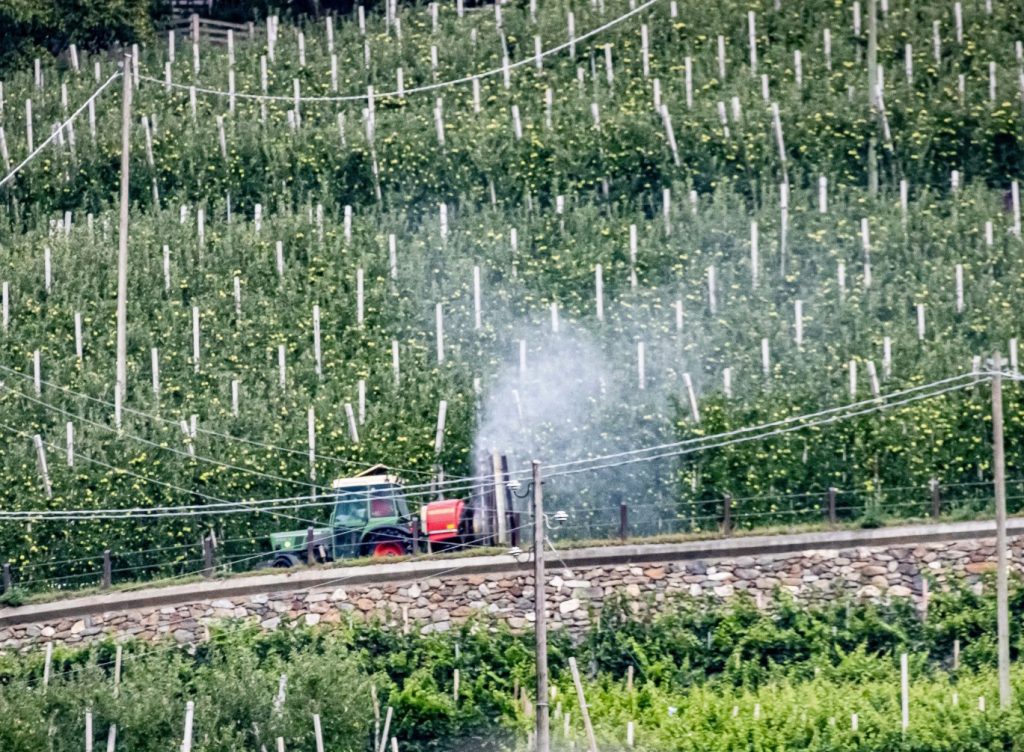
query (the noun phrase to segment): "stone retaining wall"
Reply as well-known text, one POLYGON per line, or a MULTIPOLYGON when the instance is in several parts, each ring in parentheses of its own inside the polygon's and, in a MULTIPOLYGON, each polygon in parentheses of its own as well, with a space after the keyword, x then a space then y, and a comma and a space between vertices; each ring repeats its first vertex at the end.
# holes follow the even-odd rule
MULTIPOLYGON (((713 561, 687 561, 634 565, 606 565, 574 570, 549 568, 550 628, 583 632, 599 612, 604 599, 619 592, 636 602, 662 602, 669 594, 725 599, 745 591, 765 603, 778 588, 808 602, 846 596, 870 599, 901 597, 921 598, 923 578, 928 577, 934 590, 957 578, 980 588, 981 577, 995 567, 995 539, 977 539, 952 542, 841 550, 814 551, 713 561)), ((514 570, 508 573, 457 575, 414 581, 250 595, 171 606, 115 612, 0 628, 0 650, 28 650, 47 640, 76 646, 104 638, 156 640, 172 639, 182 644, 204 640, 209 624, 230 620, 252 621, 269 630, 288 624, 331 624, 347 619, 379 619, 425 632, 443 632, 458 622, 475 615, 503 621, 515 630, 528 628, 533 620, 534 577, 514 570)), ((1024 536, 1011 539, 1011 560, 1017 571, 1021 570, 1024 536)))

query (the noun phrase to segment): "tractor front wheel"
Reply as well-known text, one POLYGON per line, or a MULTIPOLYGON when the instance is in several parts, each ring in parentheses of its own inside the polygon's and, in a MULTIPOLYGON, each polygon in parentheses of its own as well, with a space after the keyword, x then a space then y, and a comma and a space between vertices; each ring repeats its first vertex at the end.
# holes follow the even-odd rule
POLYGON ((405 548, 401 542, 390 540, 377 542, 372 549, 372 557, 389 557, 402 556, 406 553, 405 548))

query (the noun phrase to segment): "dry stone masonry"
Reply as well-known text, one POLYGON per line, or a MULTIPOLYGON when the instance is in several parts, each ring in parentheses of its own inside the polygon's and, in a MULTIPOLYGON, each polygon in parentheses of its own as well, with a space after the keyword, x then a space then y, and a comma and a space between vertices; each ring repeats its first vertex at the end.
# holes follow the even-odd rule
MULTIPOLYGON (((722 560, 672 562, 638 565, 610 565, 571 570, 549 569, 550 629, 567 629, 576 634, 588 628, 599 614, 604 600, 620 592, 636 604, 663 602, 669 596, 727 599, 743 591, 766 604, 778 588, 808 602, 847 596, 871 600, 908 597, 920 601, 925 577, 934 591, 957 579, 982 588, 984 575, 995 568, 995 539, 976 539, 946 543, 815 551, 722 560)), ((210 625, 232 621, 255 622, 268 631, 292 624, 323 625, 350 620, 380 619, 401 628, 440 633, 471 617, 506 623, 513 631, 531 628, 535 582, 530 574, 515 572, 492 574, 465 574, 415 581, 251 595, 130 611, 99 613, 89 616, 0 628, 0 649, 26 651, 48 641, 76 646, 103 639, 171 640, 186 645, 206 639, 210 625)), ((1024 560, 1024 537, 1011 538, 1011 560, 1019 571, 1024 560)))

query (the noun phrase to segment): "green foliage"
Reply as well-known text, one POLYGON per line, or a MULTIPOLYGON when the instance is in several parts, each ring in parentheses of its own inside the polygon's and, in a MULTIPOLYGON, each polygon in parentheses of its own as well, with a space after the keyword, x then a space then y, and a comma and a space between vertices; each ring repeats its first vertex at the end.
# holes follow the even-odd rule
MULTIPOLYGON (((1020 701, 1006 713, 997 712, 993 657, 947 670, 952 638, 961 639, 965 656, 980 657, 972 646, 990 641, 994 627, 993 598, 957 589, 936 595, 929 620, 924 624, 908 604, 826 604, 804 608, 783 597, 761 612, 743 599, 728 605, 674 598, 636 614, 613 600, 607 603, 599 625, 575 646, 563 633, 552 633, 553 732, 561 745, 566 712, 571 740, 584 738, 565 658, 575 654, 584 670, 585 690, 602 750, 623 748, 627 721, 636 722, 638 749, 651 750, 837 749, 870 752, 1014 748, 1003 744, 1024 729, 1020 701), (911 729, 904 737, 899 728, 899 653, 911 654, 911 729), (624 678, 629 664, 635 668, 634 690, 628 692, 624 678), (859 714, 859 732, 850 731, 850 713, 859 714), (988 712, 975 711, 979 697, 988 698, 988 712), (962 612, 973 605, 975 614, 966 624, 962 612)), ((530 724, 520 692, 532 703, 533 669, 532 634, 516 634, 478 620, 443 633, 411 634, 374 621, 310 628, 289 623, 267 634, 251 623, 213 629, 211 639, 191 651, 169 644, 124 643, 122 688, 116 698, 112 694, 113 643, 82 649, 56 648, 50 687, 42 689, 43 653, 0 654, 0 744, 6 752, 32 752, 49 744, 58 752, 80 749, 86 709, 91 707, 97 748, 111 723, 118 724, 119 743, 141 752, 163 750, 181 738, 185 702, 196 702, 194 751, 257 749, 281 736, 289 749, 313 749, 312 714, 320 714, 327 749, 353 752, 371 750, 374 731, 373 686, 382 708, 393 708, 391 732, 407 750, 520 749, 530 724), (285 700, 279 712, 274 708, 281 674, 287 676, 285 700), (454 697, 454 669, 460 670, 460 693, 454 697)), ((1019 589, 1014 593, 1011 623, 1018 624, 1024 607, 1019 589)), ((1018 694, 1024 690, 1019 674, 1014 676, 1018 694)))
MULTIPOLYGON (((855 399, 870 398, 869 363, 887 393, 970 370, 973 358, 1020 335, 1019 285, 1024 269, 1004 191, 1014 172, 1021 109, 1001 99, 1017 89, 1014 64, 999 64, 994 103, 975 49, 1011 56, 1019 25, 1009 7, 966 10, 967 45, 953 45, 944 25, 940 61, 931 61, 931 25, 941 11, 894 6, 881 28, 880 51, 893 144, 882 150, 882 191, 865 191, 864 146, 877 127, 864 105, 864 39, 849 29, 849 9, 819 0, 796 4, 757 2, 759 63, 783 119, 787 159, 781 161, 759 84, 746 62, 745 4, 683 2, 674 20, 665 2, 579 45, 576 62, 561 54, 515 69, 506 88, 501 75, 482 78, 479 114, 469 85, 443 89, 445 144, 436 139, 434 94, 376 99, 371 140, 358 101, 304 101, 298 130, 287 126, 293 80, 307 97, 331 96, 330 55, 322 22, 304 24, 306 65, 298 63, 297 28, 283 26, 269 70, 270 103, 198 94, 194 115, 187 86, 224 90, 230 66, 225 49, 202 44, 197 75, 188 44, 179 39, 170 92, 144 77, 133 99, 127 407, 123 433, 112 430, 110 368, 114 358, 116 197, 120 118, 115 85, 97 100, 95 137, 85 116, 76 121, 76 141, 46 151, 3 191, 0 277, 10 285, 11 321, 4 341, 0 477, 4 510, 131 508, 309 495, 306 411, 315 408, 318 483, 379 460, 408 470, 406 481, 423 482, 440 463, 449 477, 473 474, 485 403, 515 370, 520 340, 527 340, 529 365, 582 339, 595 353, 556 370, 566 390, 597 361, 609 372, 605 392, 590 394, 573 426, 545 412, 512 426, 508 441, 514 467, 535 456, 550 464, 775 421, 850 401, 849 368, 856 363, 855 399), (44 501, 30 441, 35 432, 47 440, 54 499, 44 501), (349 439, 344 405, 358 403, 358 382, 366 383, 367 415, 358 444, 349 439), (653 78, 672 117, 680 156, 677 166, 652 100, 653 78), (76 425, 76 465, 55 461, 69 419, 76 425), (759 223, 761 269, 756 287, 750 271, 750 220, 759 223), (322 310, 322 370, 315 373, 312 306, 322 310), (595 320, 595 264, 604 268, 605 320, 595 320), (443 451, 433 455, 439 400, 449 403, 443 451), (648 389, 635 389, 637 342, 646 344, 648 389), (179 425, 194 414, 201 430, 191 459, 179 425), (435 358, 435 305, 444 312, 446 360, 435 358), (682 375, 690 375, 700 399, 700 422, 691 419, 682 375), (474 326, 473 268, 482 276, 483 322, 474 326), (192 360, 192 307, 201 315, 201 362, 192 360), (28 376, 37 350, 46 384, 37 399, 28 376), (644 76, 638 23, 648 26, 651 74, 644 76), (159 351, 161 394, 151 393, 150 348, 159 351), (868 220, 872 282, 866 283, 861 220, 868 220), (692 61, 695 103, 687 107, 682 64, 692 61), (955 265, 964 267, 965 308, 956 310, 955 265), (721 122, 717 105, 735 99, 742 117, 721 122), (74 352, 74 313, 83 316, 83 359, 74 352), (833 29, 832 70, 826 67, 820 31, 833 29), (803 302, 804 342, 794 342, 795 301, 803 302), (717 75, 717 35, 727 44, 728 73, 717 75), (52 253, 53 287, 42 287, 44 247, 52 253), (828 180, 828 213, 818 210, 818 176, 828 180), (780 182, 789 179, 784 255, 780 182), (362 323, 354 301, 360 269, 366 297, 362 323), (391 341, 400 345, 401 383, 391 372, 391 341), (607 47, 615 64, 611 86, 599 68, 607 47), (912 81, 901 71, 908 42, 917 68, 912 81), (286 386, 278 385, 278 345, 285 346, 286 386), (519 108, 524 138, 512 136, 511 106, 519 108), (885 337, 893 345, 891 374, 881 365, 885 337), (804 52, 802 86, 792 69, 795 50, 804 52), (448 206, 448 237, 440 238, 440 201, 448 206), (926 306, 926 334, 916 331, 916 305, 926 306), (396 239, 397 279, 391 278, 389 236, 396 239), (562 319, 561 336, 550 334, 553 303, 562 319), (909 184, 907 212, 900 211, 899 179, 909 184), (231 411, 231 381, 241 392, 239 416, 231 411), (636 227, 638 258, 629 258, 630 226, 636 227), (767 375, 759 358, 764 339, 771 353, 767 375), (170 281, 164 284, 162 249, 167 245, 170 281), (71 212, 66 234, 50 225, 71 212), (713 267, 715 305, 706 282, 713 267)), ((628 503, 632 534, 714 531, 726 492, 734 498, 737 529, 822 521, 825 490, 835 485, 839 519, 868 526, 927 514, 929 479, 941 481, 946 513, 967 516, 990 510, 988 395, 981 387, 756 442, 732 444, 674 459, 548 479, 548 499, 573 515, 564 536, 605 537, 616 531, 618 503, 628 503)), ((214 529, 225 569, 257 563, 269 532, 324 518, 318 509, 282 507, 277 514, 0 524, 2 551, 24 587, 73 589, 99 580, 101 551, 113 550, 115 579, 192 573, 201 566, 200 535, 214 529)), ((369 68, 358 24, 338 18, 335 41, 339 96, 390 90, 401 66, 407 87, 501 67, 503 52, 491 12, 458 16, 445 4, 435 32, 426 8, 404 8, 401 43, 377 13, 368 18, 369 68)), ((13 162, 28 152, 24 103, 32 98, 36 142, 64 113, 59 84, 67 84, 69 105, 84 100, 113 68, 100 55, 84 57, 81 71, 45 66, 41 91, 27 69, 5 80, 2 122, 13 162)), ((564 8, 543 5, 534 23, 525 4, 504 9, 502 33, 514 62, 528 61, 534 35, 547 47, 565 37, 564 8)), ((267 39, 237 36, 234 69, 238 92, 256 93, 267 39)), ((1007 461, 1013 479, 1023 463, 1021 391, 1007 388, 1007 461)), ((575 8, 577 31, 598 27, 629 5, 575 8)), ((162 80, 167 48, 143 46, 141 74, 162 80)), ((529 370, 515 391, 530 401, 529 370)))
POLYGON ((168 4, 162 0, 50 0, 46 3, 35 0, 1 0, 0 5, 0 28, 5 29, 0 39, 0 74, 7 74, 32 62, 32 58, 43 55, 58 55, 74 43, 82 51, 100 52, 119 44, 124 45, 153 39, 153 22, 166 12, 168 4))

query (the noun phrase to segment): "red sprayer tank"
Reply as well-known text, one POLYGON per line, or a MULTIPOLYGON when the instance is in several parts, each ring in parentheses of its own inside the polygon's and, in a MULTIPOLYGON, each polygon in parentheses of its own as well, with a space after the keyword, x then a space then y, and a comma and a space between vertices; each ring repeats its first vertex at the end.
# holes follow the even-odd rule
POLYGON ((425 532, 430 543, 450 541, 459 537, 462 518, 465 508, 465 501, 460 499, 444 499, 428 503, 425 508, 424 522, 425 532))

